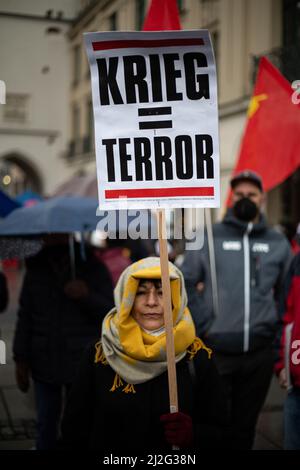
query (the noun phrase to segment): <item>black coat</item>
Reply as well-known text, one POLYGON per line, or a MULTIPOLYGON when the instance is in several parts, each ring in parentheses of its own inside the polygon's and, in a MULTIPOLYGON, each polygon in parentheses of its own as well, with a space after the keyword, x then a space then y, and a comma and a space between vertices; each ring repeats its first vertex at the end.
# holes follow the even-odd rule
POLYGON ((5 275, 1 272, 0 273, 0 313, 4 311, 6 309, 8 302, 8 292, 6 279, 5 275))
MULTIPOLYGON (((81 364, 77 378, 73 384, 68 400, 62 425, 63 449, 91 449, 108 455, 110 451, 116 452, 139 453, 166 451, 171 450, 164 438, 163 427, 159 419, 162 414, 169 413, 169 401, 167 372, 142 384, 135 385, 135 394, 122 392, 122 387, 113 392, 109 392, 113 383, 115 372, 107 365, 100 363, 94 364, 95 348, 91 347, 87 352, 81 364)), ((216 370, 212 359, 208 360, 207 351, 200 350, 194 359, 196 381, 192 381, 192 376, 185 358, 177 364, 177 372, 179 411, 191 415, 193 422, 196 449, 220 448, 223 444, 227 420, 226 402, 220 377, 216 370)))
POLYGON ((85 281, 89 289, 88 296, 79 300, 74 300, 67 297, 64 292, 64 286, 71 278, 68 246, 46 248, 36 256, 29 260, 20 297, 18 317, 13 346, 14 361, 25 361, 29 364, 33 378, 38 381, 55 384, 67 384, 72 382, 81 356, 87 345, 94 339, 98 337, 103 318, 108 311, 113 305, 113 291, 112 282, 106 267, 94 258, 92 253, 87 252, 87 261, 82 260, 77 245, 75 250, 76 268, 76 278, 85 281))

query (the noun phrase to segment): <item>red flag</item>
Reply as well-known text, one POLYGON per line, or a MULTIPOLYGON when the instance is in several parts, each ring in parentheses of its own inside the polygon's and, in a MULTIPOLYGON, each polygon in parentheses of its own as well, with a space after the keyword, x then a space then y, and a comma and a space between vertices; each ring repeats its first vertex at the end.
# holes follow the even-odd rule
POLYGON ((264 189, 267 191, 284 181, 289 175, 295 171, 300 164, 300 105, 292 103, 293 90, 290 84, 266 58, 262 58, 259 65, 258 75, 253 94, 248 110, 248 119, 243 139, 241 143, 238 161, 233 173, 234 174, 246 169, 253 170, 262 177, 264 189))
POLYGON ((152 0, 150 7, 143 25, 143 31, 151 31, 174 30, 179 30, 181 29, 177 4, 177 0, 152 0))

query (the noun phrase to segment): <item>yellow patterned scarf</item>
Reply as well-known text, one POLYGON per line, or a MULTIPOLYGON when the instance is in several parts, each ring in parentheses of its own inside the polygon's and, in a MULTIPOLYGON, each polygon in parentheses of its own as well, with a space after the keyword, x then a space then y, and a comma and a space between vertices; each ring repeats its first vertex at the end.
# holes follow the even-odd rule
MULTIPOLYGON (((166 353, 166 336, 165 332, 158 336, 154 336, 143 331, 131 315, 131 311, 139 284, 140 279, 161 279, 160 258, 150 257, 141 260, 131 265, 121 275, 114 292, 115 308, 110 311, 103 320, 101 341, 96 344, 95 362, 101 362, 105 364, 109 364, 116 373, 115 380, 111 392, 123 385, 123 380, 128 384, 122 391, 129 392, 134 392, 133 385, 145 382, 165 372, 167 368, 166 353)), ((175 265, 169 263, 171 290, 173 309, 172 313, 174 326, 173 330, 174 336, 176 362, 180 361, 188 352, 191 359, 201 347, 206 349, 210 357, 211 352, 195 334, 195 327, 190 313, 187 307, 187 299, 182 272, 175 265)))

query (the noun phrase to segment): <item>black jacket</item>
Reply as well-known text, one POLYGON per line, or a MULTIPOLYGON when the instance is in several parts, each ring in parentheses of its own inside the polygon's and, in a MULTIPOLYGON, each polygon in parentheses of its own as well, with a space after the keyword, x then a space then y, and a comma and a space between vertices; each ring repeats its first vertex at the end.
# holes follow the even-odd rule
POLYGON ((66 283, 71 279, 68 246, 43 249, 38 255, 29 260, 20 297, 18 317, 13 346, 14 360, 28 362, 31 369, 32 376, 35 380, 55 384, 66 384, 72 382, 82 353, 86 347, 93 339, 98 337, 103 318, 107 312, 113 305, 113 289, 111 279, 105 266, 95 259, 92 253, 88 252, 86 261, 82 260, 77 245, 75 250, 76 268, 76 278, 83 280, 87 283, 89 290, 88 297, 78 300, 72 300, 66 296, 63 289, 66 283))
POLYGON ((6 280, 5 276, 1 271, 0 274, 0 313, 4 311, 6 309, 8 302, 8 292, 6 280))
MULTIPOLYGON (((168 377, 166 372, 155 378, 142 384, 134 385, 136 393, 124 393, 121 386, 115 392, 110 392, 116 373, 107 365, 100 363, 94 364, 95 348, 91 347, 86 353, 81 364, 77 378, 73 384, 67 404, 62 426, 63 444, 64 450, 88 449, 107 454, 111 451, 117 452, 138 453, 165 451, 171 450, 164 438, 163 427, 160 421, 160 416, 169 412, 168 377)), ((206 351, 200 350, 194 359, 196 381, 193 381, 188 365, 188 361, 184 358, 176 366, 177 372, 179 411, 191 415, 193 422, 196 449, 218 448, 222 446, 227 420, 226 402, 224 396, 221 380, 214 366, 213 360, 209 359, 206 351)))

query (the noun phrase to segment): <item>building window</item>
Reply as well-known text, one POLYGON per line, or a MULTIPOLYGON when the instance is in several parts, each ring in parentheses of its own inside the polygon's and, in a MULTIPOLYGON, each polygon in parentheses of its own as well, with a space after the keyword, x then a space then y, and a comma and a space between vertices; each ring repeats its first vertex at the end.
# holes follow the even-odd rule
POLYGON ((76 45, 73 50, 73 85, 75 86, 79 83, 80 77, 80 46, 78 45, 76 45))
POLYGON ((16 94, 8 93, 6 96, 6 103, 3 107, 3 121, 11 123, 24 124, 28 122, 29 112, 29 95, 23 94, 16 94))
POLYGON ((39 178, 31 166, 23 165, 21 154, 20 159, 17 157, 4 156, 0 164, 0 189, 2 189, 8 194, 13 197, 27 190, 30 190, 35 192, 40 193, 41 189, 39 178))
POLYGON ((145 0, 136 0, 136 30, 141 30, 142 27, 144 22, 145 12, 145 8, 146 4, 145 0))
POLYGON ((115 11, 109 18, 109 27, 110 31, 116 31, 118 29, 117 26, 117 14, 115 11))
POLYGON ((300 56, 299 52, 300 36, 300 0, 285 0, 283 3, 283 16, 282 20, 283 32, 283 49, 281 53, 280 64, 280 69, 287 79, 291 82, 300 78, 300 56))
POLYGON ((283 45, 286 46, 299 45, 300 37, 300 0, 285 0, 283 3, 283 17, 282 21, 283 25, 283 45))

